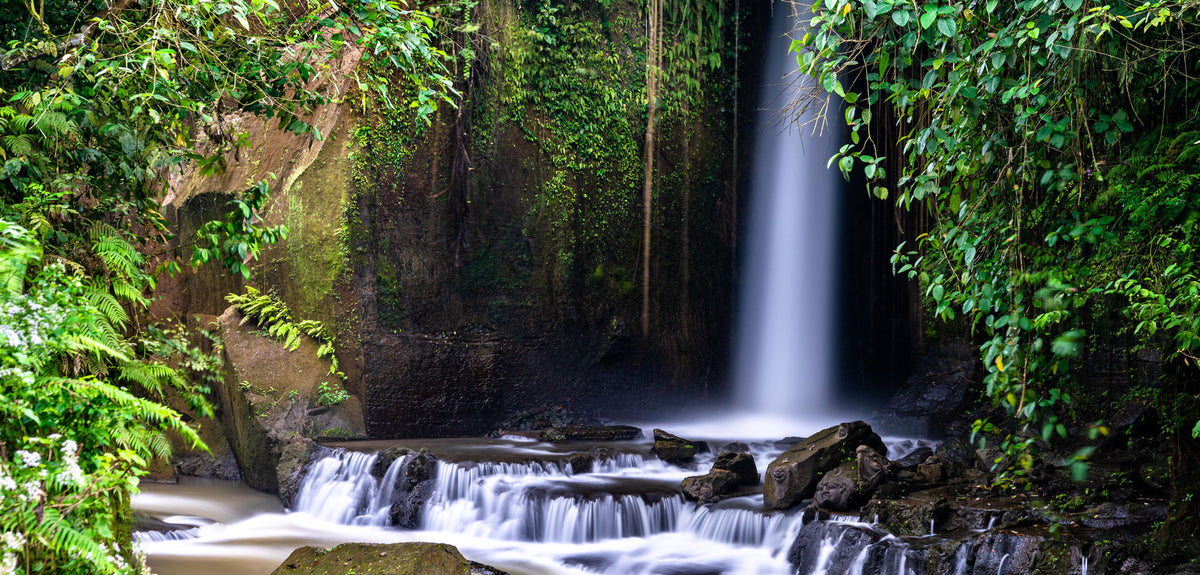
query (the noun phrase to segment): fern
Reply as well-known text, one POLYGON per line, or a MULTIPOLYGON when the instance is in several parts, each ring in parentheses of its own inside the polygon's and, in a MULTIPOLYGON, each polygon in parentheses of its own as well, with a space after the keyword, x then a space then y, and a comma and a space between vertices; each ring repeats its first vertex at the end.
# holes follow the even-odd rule
POLYGON ((269 336, 279 342, 290 351, 298 349, 303 336, 307 335, 318 343, 317 356, 330 361, 330 374, 338 376, 344 381, 347 377, 340 371, 335 352, 335 338, 331 336, 323 323, 315 320, 304 320, 293 322, 290 311, 283 301, 271 294, 263 294, 251 286, 246 286, 246 294, 228 294, 225 299, 234 305, 244 315, 239 324, 253 322, 269 336))

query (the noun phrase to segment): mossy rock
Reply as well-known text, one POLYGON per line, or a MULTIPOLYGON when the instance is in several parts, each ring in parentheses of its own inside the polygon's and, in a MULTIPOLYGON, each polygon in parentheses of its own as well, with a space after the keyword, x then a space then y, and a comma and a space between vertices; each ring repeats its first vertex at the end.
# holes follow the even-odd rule
POLYGON ((315 547, 302 547, 295 550, 271 575, 468 575, 483 574, 504 575, 501 571, 467 561, 454 546, 436 543, 410 543, 380 544, 346 543, 327 550, 315 547))

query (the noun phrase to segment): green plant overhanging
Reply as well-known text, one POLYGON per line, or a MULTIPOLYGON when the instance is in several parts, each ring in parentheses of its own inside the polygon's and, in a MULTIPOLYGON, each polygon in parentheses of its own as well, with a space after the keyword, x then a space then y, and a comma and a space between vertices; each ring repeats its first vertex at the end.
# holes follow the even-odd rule
POLYGON ((345 380, 345 374, 339 371, 337 358, 335 352, 335 337, 329 333, 324 323, 313 320, 302 320, 297 322, 292 319, 290 310, 283 301, 271 294, 263 294, 251 286, 246 286, 246 295, 228 294, 225 299, 236 306, 243 315, 242 324, 252 321, 259 327, 263 329, 265 334, 281 343, 291 352, 299 348, 302 337, 306 335, 318 343, 317 357, 330 360, 329 373, 345 380))
MULTIPOLYGON (((871 195, 932 215, 928 231, 901 244, 892 260, 896 272, 919 282, 934 317, 968 326, 981 343, 987 397, 1007 418, 975 423, 975 431, 999 441, 1005 456, 998 460, 999 480, 1007 485, 1033 466, 1037 444, 1067 434, 1066 408, 1080 399, 1072 378, 1081 352, 1100 334, 1089 334, 1089 317, 1115 311, 1127 315, 1130 334, 1195 368, 1200 349, 1196 263, 1198 198, 1193 157, 1200 138, 1187 136, 1195 127, 1198 83, 1189 56, 1199 24, 1196 0, 1177 0, 1099 5, 1083 0, 1044 0, 912 3, 889 0, 821 0, 805 38, 793 45, 798 61, 832 96, 843 100, 850 141, 829 161, 847 175, 861 170, 871 195), (881 140, 881 118, 894 118, 900 134, 894 147, 881 140), (1162 164, 1135 174, 1132 164, 1162 164)), ((1087 448, 1072 459, 1077 478, 1086 471, 1087 448)), ((1103 424, 1091 424, 1089 434, 1105 431, 1103 424)))

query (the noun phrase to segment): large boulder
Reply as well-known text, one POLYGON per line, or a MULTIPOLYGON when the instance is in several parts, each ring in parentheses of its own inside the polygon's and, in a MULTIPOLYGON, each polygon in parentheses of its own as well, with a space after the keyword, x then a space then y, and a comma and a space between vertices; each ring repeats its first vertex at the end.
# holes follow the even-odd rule
POLYGON ((336 381, 329 373, 329 362, 317 356, 317 343, 309 337, 302 337, 298 350, 291 351, 280 342, 265 336, 250 323, 241 324, 242 314, 231 305, 217 321, 224 344, 225 374, 213 390, 220 407, 220 422, 243 479, 253 488, 277 494, 291 478, 279 475, 280 469, 292 474, 292 466, 280 466, 284 450, 292 442, 306 437, 315 438, 335 436, 343 438, 366 437, 361 406, 357 397, 351 397, 334 406, 319 406, 321 384, 336 381))
POLYGON ((651 451, 660 459, 669 463, 685 463, 693 459, 698 450, 696 443, 682 438, 659 429, 653 429, 654 445, 651 451))
POLYGON ((879 436, 872 431, 869 425, 861 421, 853 421, 825 429, 798 443, 775 459, 768 467, 764 477, 763 491, 765 504, 776 509, 786 509, 813 495, 820 477, 847 459, 855 457, 857 448, 863 444, 884 455, 888 451, 879 436))
POLYGON ((345 543, 327 550, 315 547, 301 547, 292 552, 271 575, 344 575, 359 574, 386 575, 469 575, 480 574, 503 575, 501 571, 466 560, 456 548, 450 545, 437 543, 407 543, 385 544, 345 543))
POLYGON ((688 477, 682 481, 684 497, 689 500, 705 503, 711 503, 720 500, 721 496, 735 490, 741 479, 737 473, 719 469, 713 469, 707 475, 688 477))
POLYGON ((723 470, 735 473, 738 477, 738 484, 751 486, 759 484, 760 476, 754 458, 747 453, 738 453, 730 451, 719 453, 713 465, 712 470, 723 470))

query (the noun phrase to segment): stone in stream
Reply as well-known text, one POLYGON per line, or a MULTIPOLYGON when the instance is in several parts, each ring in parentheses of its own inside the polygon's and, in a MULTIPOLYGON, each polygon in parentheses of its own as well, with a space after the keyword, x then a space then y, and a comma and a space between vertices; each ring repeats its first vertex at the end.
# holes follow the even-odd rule
POLYGON ((626 441, 638 439, 643 436, 641 428, 625 425, 607 426, 555 427, 546 429, 539 434, 539 440, 549 442, 578 441, 626 441))
POLYGON ((855 460, 844 462, 824 475, 818 483, 813 498, 813 503, 821 508, 833 511, 846 511, 859 507, 869 499, 885 475, 888 464, 886 458, 870 447, 864 445, 857 447, 855 460))
POLYGON ((735 473, 739 477, 738 484, 753 486, 759 483, 760 477, 753 457, 747 453, 737 453, 730 451, 725 451, 718 455, 712 467, 713 470, 723 470, 735 473))
POLYGON ((763 491, 765 504, 776 509, 786 509, 813 495, 822 475, 855 455, 858 446, 865 445, 884 455, 887 450, 882 441, 863 421, 853 421, 825 429, 798 443, 775 459, 768 467, 764 477, 763 491))
POLYGON ((394 526, 406 529, 418 529, 421 523, 421 513, 425 503, 436 487, 437 458, 423 448, 404 463, 403 475, 397 478, 392 496, 392 503, 389 513, 389 518, 394 526))
POLYGON ((689 500, 705 503, 711 503, 720 500, 721 496, 735 490, 741 479, 738 474, 727 470, 713 469, 707 475, 688 477, 682 481, 684 497, 689 500))
POLYGON ((349 575, 353 574, 392 575, 507 575, 494 568, 466 560, 454 546, 437 543, 406 543, 384 544, 347 543, 328 549, 308 546, 295 549, 271 575, 349 575))
POLYGON ((684 463, 693 459, 698 450, 696 443, 671 434, 659 429, 653 429, 654 445, 651 451, 660 459, 669 463, 684 463))

